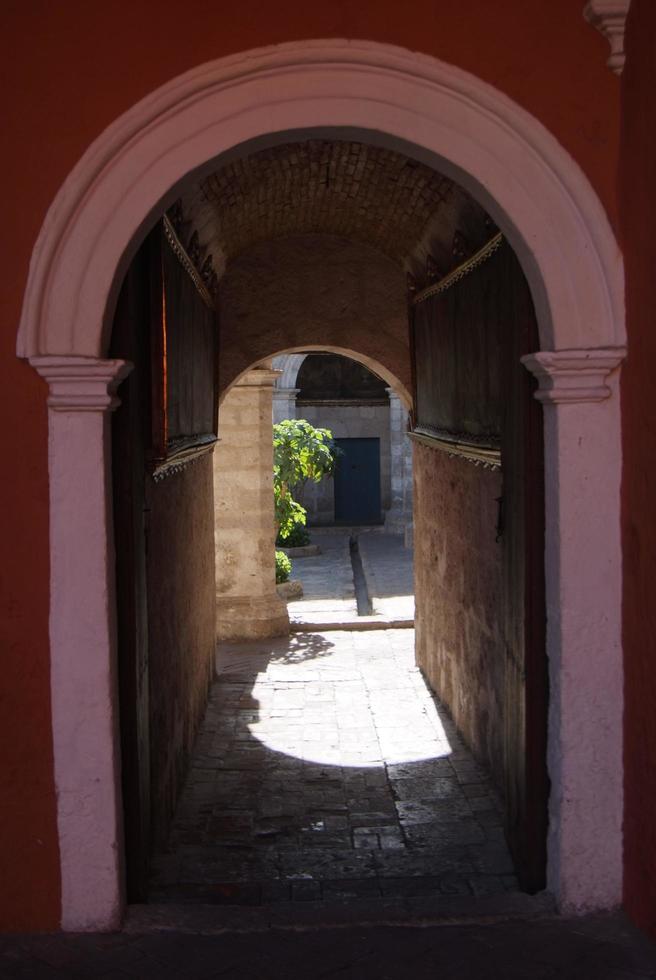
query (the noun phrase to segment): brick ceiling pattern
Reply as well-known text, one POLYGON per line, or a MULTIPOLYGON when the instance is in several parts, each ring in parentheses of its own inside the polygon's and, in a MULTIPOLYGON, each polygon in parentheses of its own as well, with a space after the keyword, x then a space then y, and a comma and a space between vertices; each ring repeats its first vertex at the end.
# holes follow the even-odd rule
POLYGON ((196 232, 201 264, 210 256, 219 280, 230 262, 253 246, 269 240, 300 235, 324 234, 360 243, 380 251, 404 269, 421 285, 445 274, 489 239, 496 229, 484 210, 459 184, 422 163, 392 150, 354 141, 313 139, 280 145, 250 154, 227 164, 203 179, 189 184, 180 200, 185 242, 196 232))
POLYGON ((218 227, 218 237, 228 260, 258 242, 299 233, 327 233, 363 242, 381 251, 402 264, 415 247, 429 221, 453 196, 456 184, 424 165, 390 150, 356 142, 311 140, 304 142, 285 144, 253 154, 223 167, 204 181, 200 188, 212 208, 218 227))

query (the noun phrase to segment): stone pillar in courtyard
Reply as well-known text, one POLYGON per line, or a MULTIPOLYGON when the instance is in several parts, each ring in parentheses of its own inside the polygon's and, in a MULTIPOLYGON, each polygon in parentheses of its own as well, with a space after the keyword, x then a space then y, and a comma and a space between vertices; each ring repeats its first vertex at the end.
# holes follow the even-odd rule
POLYGON ((275 424, 283 420, 296 418, 296 398, 300 389, 296 388, 283 388, 275 387, 273 391, 273 423, 275 424))
POLYGON ((286 602, 276 593, 274 555, 276 534, 274 520, 272 426, 272 398, 275 381, 280 372, 261 366, 252 370, 230 389, 221 406, 219 414, 219 442, 214 453, 214 483, 217 640, 245 640, 287 635, 290 630, 286 602))
POLYGON ((411 539, 412 519, 412 448, 407 433, 407 412, 399 398, 392 389, 388 388, 390 407, 391 506, 385 517, 385 528, 389 533, 404 534, 407 539, 409 530, 411 539))

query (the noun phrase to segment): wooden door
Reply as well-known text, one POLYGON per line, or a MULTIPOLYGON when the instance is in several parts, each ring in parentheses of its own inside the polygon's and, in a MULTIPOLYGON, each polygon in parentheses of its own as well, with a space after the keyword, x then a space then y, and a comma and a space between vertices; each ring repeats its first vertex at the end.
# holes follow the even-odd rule
POLYGON ((144 367, 148 360, 149 326, 149 256, 146 244, 133 260, 120 293, 112 334, 110 356, 128 359, 135 367, 119 390, 120 404, 112 418, 114 529, 116 545, 116 586, 121 749, 127 896, 129 902, 145 901, 147 895, 151 821, 150 804, 149 685, 148 620, 146 562, 145 454, 150 423, 147 412, 150 401, 149 376, 144 367))
POLYGON ((502 465, 502 495, 499 505, 498 541, 502 550, 500 592, 502 599, 499 654, 504 663, 503 756, 499 788, 504 796, 506 834, 522 887, 531 892, 545 887, 548 782, 546 756, 548 690, 545 636, 544 575, 544 485, 541 405, 533 398, 534 382, 520 362, 521 355, 539 349, 537 324, 528 285, 511 247, 504 241, 497 250, 442 291, 418 296, 411 322, 415 385, 415 429, 423 439, 475 461, 502 465))
POLYGON ((218 414, 218 332, 215 305, 197 270, 165 221, 156 224, 130 265, 119 296, 110 345, 110 356, 129 360, 134 368, 119 390, 120 404, 112 418, 113 483, 122 780, 128 901, 146 900, 153 833, 167 821, 150 807, 162 777, 150 742, 155 726, 151 716, 153 673, 149 668, 149 586, 147 570, 148 534, 166 535, 167 528, 149 519, 148 501, 156 491, 154 479, 170 476, 192 459, 211 450, 216 439, 215 427, 218 414))
POLYGON ((377 524, 381 522, 380 451, 380 440, 376 438, 343 438, 334 440, 341 453, 337 460, 334 479, 335 507, 335 519, 336 523, 358 525, 377 524))
POLYGON ((532 893, 545 887, 548 780, 546 764, 548 692, 546 648, 544 564, 544 464, 542 404, 535 400, 536 379, 519 363, 522 355, 539 349, 537 325, 529 289, 515 255, 508 247, 497 272, 502 288, 511 296, 500 372, 505 393, 501 441, 503 488, 503 521, 501 541, 503 547, 506 680, 505 751, 505 821, 506 833, 522 887, 532 893))

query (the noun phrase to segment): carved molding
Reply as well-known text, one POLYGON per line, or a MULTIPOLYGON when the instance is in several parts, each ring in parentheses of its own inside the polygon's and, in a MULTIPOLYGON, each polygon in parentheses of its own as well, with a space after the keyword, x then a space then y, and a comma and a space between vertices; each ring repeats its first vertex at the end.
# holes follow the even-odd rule
POLYGON ((535 395, 538 400, 546 404, 581 402, 598 402, 607 399, 611 393, 611 389, 606 382, 607 377, 619 366, 626 355, 626 348, 596 350, 544 352, 526 355, 521 358, 522 363, 538 380, 539 388, 535 395))
POLYGON ((215 298, 218 291, 219 278, 215 270, 212 253, 207 252, 207 246, 200 242, 199 234, 185 217, 180 199, 178 199, 164 217, 165 233, 174 251, 193 280, 206 303, 213 307, 215 298))
POLYGON ((273 398, 279 400, 286 400, 290 398, 295 398, 300 391, 300 388, 292 387, 287 388, 281 387, 275 387, 273 393, 273 398))
POLYGON ((197 234, 194 230, 188 252, 180 240, 174 225, 168 216, 164 214, 163 221, 163 226, 165 237, 174 253, 194 284, 199 294, 209 309, 215 310, 214 296, 218 287, 218 280, 213 269, 211 254, 207 256, 199 272, 199 263, 200 247, 197 234))
POLYGON ((588 0, 583 12, 585 19, 601 33, 605 36, 610 45, 611 52, 607 62, 608 67, 617 75, 621 75, 625 62, 624 39, 626 18, 629 10, 631 0, 588 0))
POLYGON ((181 440, 179 447, 171 450, 164 461, 156 463, 152 472, 152 478, 156 483, 170 476, 177 474, 199 459, 213 452, 215 445, 220 441, 216 436, 203 436, 191 443, 189 441, 181 440))
POLYGON ((464 261, 440 280, 431 284, 415 295, 412 301, 413 305, 417 305, 442 292, 454 285, 482 264, 496 252, 503 242, 503 237, 501 233, 497 233, 475 253, 464 261))
POLYGON ((44 356, 31 358, 30 363, 49 384, 48 406, 51 410, 66 412, 99 412, 110 411, 118 406, 120 400, 114 396, 119 383, 132 371, 133 366, 129 361, 78 357, 66 357, 44 356))
POLYGON ((471 441, 473 437, 465 437, 461 439, 447 434, 436 435, 427 429, 418 428, 408 433, 409 438, 413 441, 444 453, 454 458, 459 458, 478 466, 483 466, 484 468, 497 469, 501 468, 501 453, 498 447, 485 444, 481 441, 471 441))

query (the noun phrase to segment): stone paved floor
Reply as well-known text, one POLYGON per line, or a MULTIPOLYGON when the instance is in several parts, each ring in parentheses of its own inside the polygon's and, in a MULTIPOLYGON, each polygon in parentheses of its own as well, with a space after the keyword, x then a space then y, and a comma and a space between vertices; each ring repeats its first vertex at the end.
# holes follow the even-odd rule
POLYGON ((216 977, 238 980, 451 980, 649 980, 656 976, 654 947, 620 915, 568 920, 515 921, 461 926, 447 925, 420 928, 356 927, 333 930, 281 931, 203 935, 175 932, 137 934, 0 937, 0 977, 7 980, 101 980, 209 980, 216 977))
POLYGON ((472 759, 413 663, 413 629, 358 633, 351 631, 293 635, 290 639, 222 647, 219 657, 219 672, 166 852, 156 856, 152 884, 152 901, 196 901, 241 904, 429 894, 482 895, 517 888, 512 864, 505 846, 495 797, 485 773, 472 759))
POLYGON ((303 599, 288 603, 290 622, 302 622, 341 623, 358 615, 349 545, 349 534, 342 531, 331 532, 324 531, 312 539, 312 543, 318 543, 322 551, 319 555, 293 559, 292 580, 300 580, 303 585, 303 599))
POLYGON ((393 623, 414 623, 413 571, 413 551, 404 547, 402 536, 386 534, 378 530, 364 529, 321 530, 320 534, 315 529, 311 531, 313 543, 320 545, 321 551, 319 555, 293 559, 292 579, 302 581, 304 593, 302 599, 287 603, 293 629, 304 625, 314 629, 333 628, 345 625, 355 628, 366 625, 370 628, 384 628, 393 623), (358 616, 349 541, 352 535, 357 536, 366 584, 373 607, 371 616, 358 616))

